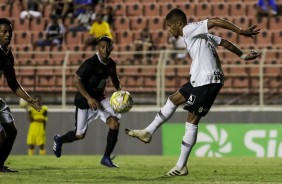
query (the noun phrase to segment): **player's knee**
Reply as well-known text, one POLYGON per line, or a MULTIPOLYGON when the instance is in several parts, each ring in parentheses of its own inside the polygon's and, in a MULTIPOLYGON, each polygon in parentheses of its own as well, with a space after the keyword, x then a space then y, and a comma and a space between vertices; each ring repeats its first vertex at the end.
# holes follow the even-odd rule
POLYGON ((108 118, 107 121, 108 122, 106 122, 110 129, 116 130, 119 129, 119 123, 117 118, 112 116, 108 118))
POLYGON ((76 134, 76 138, 79 140, 83 139, 85 137, 85 133, 81 133, 83 134, 76 134))
POLYGON ((187 122, 194 124, 196 124, 196 126, 199 122, 201 118, 201 117, 194 114, 195 113, 188 112, 187 122))

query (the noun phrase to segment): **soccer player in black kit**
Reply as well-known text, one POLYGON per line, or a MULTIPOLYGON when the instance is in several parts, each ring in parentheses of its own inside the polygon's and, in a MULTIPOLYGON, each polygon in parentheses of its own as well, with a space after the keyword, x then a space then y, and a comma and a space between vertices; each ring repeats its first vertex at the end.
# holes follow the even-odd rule
POLYGON ((113 163, 110 156, 113 151, 116 144, 119 130, 119 121, 121 114, 115 113, 110 105, 108 100, 105 95, 106 80, 110 77, 116 90, 121 90, 120 81, 116 71, 116 62, 109 56, 113 48, 113 42, 109 37, 105 36, 99 38, 97 47, 98 51, 91 57, 85 60, 78 69, 73 79, 74 84, 77 89, 74 101, 74 105, 76 106, 75 119, 75 130, 72 130, 61 136, 56 134, 54 137, 53 151, 56 157, 60 157, 63 144, 82 139, 85 137, 88 125, 92 120, 99 118, 109 126, 106 149, 103 157, 101 161, 101 164, 111 168, 119 167, 113 163))
MULTIPOLYGON (((14 58, 12 52, 8 47, 10 43, 12 36, 12 28, 11 23, 8 19, 4 18, 0 18, 0 79, 4 75, 8 85, 13 92, 18 96, 28 102, 30 106, 34 107, 37 111, 41 108, 36 99, 31 98, 28 94, 21 86, 17 81, 14 68, 14 58)), ((4 164, 10 153, 12 149, 17 133, 17 131, 12 114, 9 107, 4 100, 0 98, 0 172, 18 172, 13 170, 6 166, 4 164)))

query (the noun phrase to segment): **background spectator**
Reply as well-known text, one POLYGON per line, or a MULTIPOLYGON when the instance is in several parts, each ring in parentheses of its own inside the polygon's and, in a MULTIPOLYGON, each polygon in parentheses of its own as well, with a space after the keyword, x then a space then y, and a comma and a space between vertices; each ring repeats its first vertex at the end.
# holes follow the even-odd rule
POLYGON ((93 23, 89 32, 89 36, 86 41, 86 47, 89 46, 93 46, 95 47, 99 38, 103 36, 107 36, 113 39, 112 33, 109 24, 105 21, 103 19, 103 15, 100 13, 96 15, 96 19, 94 23, 93 23))
POLYGON ((69 28, 68 31, 72 32, 81 31, 89 31, 94 20, 95 20, 96 14, 92 11, 92 7, 87 7, 87 11, 84 13, 80 13, 76 19, 78 20, 78 25, 74 26, 69 28))
POLYGON ((73 2, 72 0, 50 0, 50 4, 52 5, 51 11, 53 16, 54 15, 55 15, 63 19, 67 17, 68 15, 72 16, 74 11, 73 2))
POLYGON ((51 15, 51 23, 47 25, 45 32, 45 37, 47 37, 43 40, 40 40, 34 43, 34 46, 57 46, 62 44, 65 32, 66 32, 64 25, 60 22, 59 23, 59 19, 57 16, 53 15, 52 17, 51 15))
POLYGON ((88 6, 92 7, 93 5, 93 4, 92 0, 73 0, 74 8, 74 17, 80 16, 78 15, 81 13, 85 13, 87 11, 87 7, 90 7, 88 6))
POLYGON ((46 105, 42 105, 42 99, 41 95, 36 95, 34 99, 38 99, 38 103, 43 106, 42 107, 40 111, 37 111, 33 108, 29 106, 25 107, 28 114, 29 126, 27 137, 27 143, 29 147, 28 150, 28 155, 30 156, 34 155, 35 147, 36 146, 40 147, 39 148, 39 155, 45 155, 46 153, 45 147, 46 141, 46 124, 48 119, 47 114, 48 116, 48 108, 46 105))
POLYGON ((172 36, 169 39, 169 43, 173 44, 172 45, 173 50, 183 50, 183 52, 172 55, 172 58, 175 60, 180 61, 178 60, 183 60, 186 56, 186 52, 185 48, 186 50, 185 43, 183 37, 180 36, 176 38, 172 36))
POLYGON ((40 0, 22 0, 22 10, 20 14, 20 19, 31 18, 38 18, 42 17, 42 11, 43 6, 42 8, 43 2, 40 0))
POLYGON ((273 16, 279 15, 278 14, 278 7, 275 0, 258 0, 257 5, 257 17, 260 22, 262 18, 262 17, 267 16, 269 18, 273 16))
POLYGON ((141 54, 136 54, 135 53, 134 58, 141 58, 143 55, 143 59, 146 55, 149 56, 146 52, 150 50, 152 50, 153 46, 152 36, 148 28, 145 28, 141 31, 140 36, 137 40, 134 41, 132 48, 133 51, 143 51, 143 53, 141 54))
POLYGON ((109 22, 107 23, 111 26, 109 27, 112 27, 114 20, 114 10, 112 6, 106 6, 103 10, 104 14, 103 12, 103 20, 107 22, 109 22))

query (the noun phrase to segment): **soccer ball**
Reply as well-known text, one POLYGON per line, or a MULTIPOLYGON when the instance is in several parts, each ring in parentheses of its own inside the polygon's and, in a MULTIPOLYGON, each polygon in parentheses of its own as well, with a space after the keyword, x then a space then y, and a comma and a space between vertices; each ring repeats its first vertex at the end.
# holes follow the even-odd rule
POLYGON ((110 99, 110 104, 112 108, 113 108, 115 112, 121 113, 125 113, 129 111, 132 108, 133 104, 133 99, 130 94, 129 92, 125 91, 117 91, 113 93, 110 99))
POLYGON ((19 104, 21 108, 26 108, 28 106, 28 102, 21 98, 20 99, 19 104))

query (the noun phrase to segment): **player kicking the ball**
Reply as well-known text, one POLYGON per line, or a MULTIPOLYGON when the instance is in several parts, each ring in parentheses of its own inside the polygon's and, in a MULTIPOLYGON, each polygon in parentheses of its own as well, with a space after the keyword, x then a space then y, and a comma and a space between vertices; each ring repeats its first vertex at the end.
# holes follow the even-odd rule
POLYGON ((174 9, 168 13, 165 20, 171 34, 175 37, 181 36, 185 39, 186 48, 192 58, 192 62, 190 72, 190 81, 185 84, 174 94, 169 97, 166 103, 157 114, 155 118, 148 127, 142 130, 132 130, 126 129, 125 131, 129 136, 137 138, 145 143, 149 143, 154 132, 166 121, 173 115, 178 106, 185 103, 184 109, 188 111, 188 116, 186 121, 185 132, 182 140, 181 151, 179 158, 176 164, 171 170, 166 173, 167 176, 182 176, 188 174, 187 163, 189 155, 196 142, 199 120, 207 114, 213 103, 216 97, 223 85, 224 76, 215 47, 222 46, 245 60, 251 60, 258 57, 259 53, 252 51, 248 53, 244 53, 232 43, 222 38, 209 34, 208 30, 216 26, 227 29, 244 36, 251 37, 259 33, 259 29, 256 29, 257 26, 252 26, 246 29, 242 29, 231 23, 220 18, 213 18, 197 22, 187 24, 187 18, 184 12, 179 9, 174 9))
POLYGON ((53 151, 57 158, 61 156, 62 146, 65 143, 69 143, 74 141, 83 139, 85 137, 88 125, 92 120, 99 118, 109 126, 106 149, 103 157, 101 161, 101 164, 112 168, 119 167, 113 163, 110 156, 113 151, 116 144, 119 130, 119 119, 121 115, 117 113, 115 113, 108 100, 105 96, 105 91, 106 81, 110 76, 116 90, 121 90, 119 78, 116 71, 116 62, 109 56, 113 48, 113 42, 109 37, 105 36, 99 38, 97 48, 98 48, 98 52, 81 64, 74 77, 73 82, 78 91, 75 96, 74 103, 76 107, 75 120, 75 130, 70 131, 61 136, 58 135, 54 136, 54 140, 53 151))

